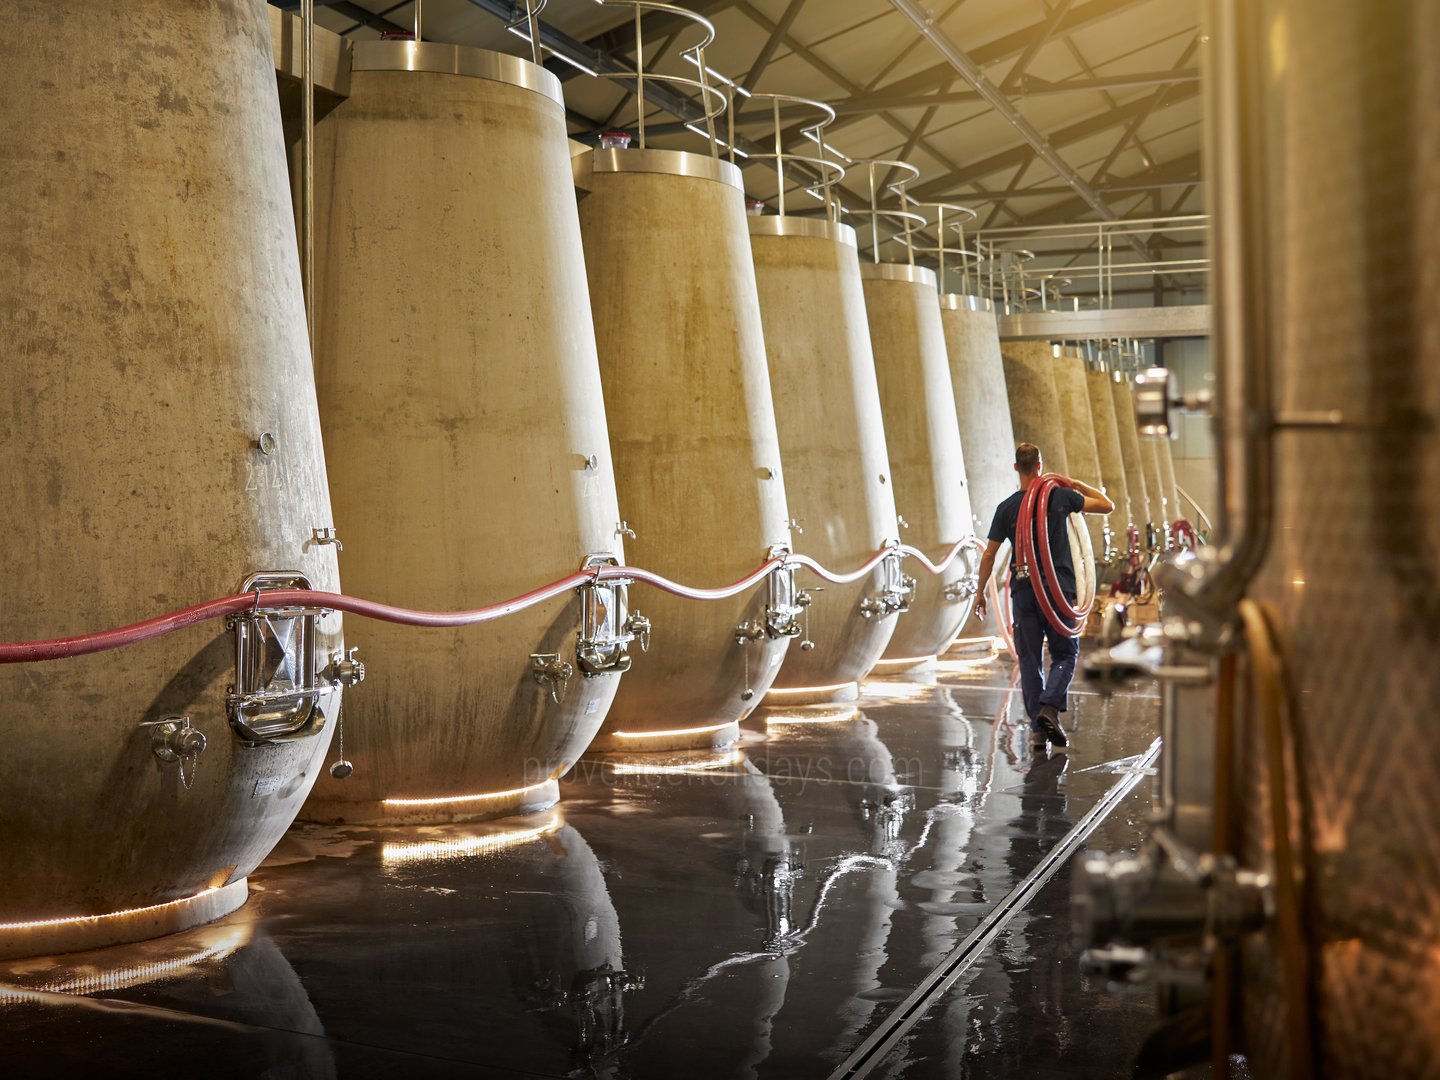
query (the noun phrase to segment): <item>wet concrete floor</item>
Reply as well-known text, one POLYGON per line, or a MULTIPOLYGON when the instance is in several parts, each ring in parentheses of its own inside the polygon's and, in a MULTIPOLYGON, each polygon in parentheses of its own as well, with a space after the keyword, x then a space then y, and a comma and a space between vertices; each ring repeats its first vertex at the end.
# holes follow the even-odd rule
MULTIPOLYGON (((826 1078, 1132 768, 1156 737, 1157 692, 1144 683, 1109 698, 1081 691, 1072 698, 1070 751, 1033 754, 1008 663, 997 660, 870 682, 857 706, 766 709, 751 717, 734 751, 580 763, 562 785, 562 804, 549 812, 479 824, 395 830, 298 826, 252 878, 248 906, 219 923, 156 942, 0 965, 0 1059, 8 1076, 405 1077, 826 1078)), ((1155 1014, 1146 990, 1114 994, 1086 983, 1069 940, 1069 870, 1062 867, 870 1075, 897 1078, 1123 1077, 1155 1014)), ((1154 783, 1146 775, 1090 837, 1090 846, 1113 851, 1138 844, 1154 783)))

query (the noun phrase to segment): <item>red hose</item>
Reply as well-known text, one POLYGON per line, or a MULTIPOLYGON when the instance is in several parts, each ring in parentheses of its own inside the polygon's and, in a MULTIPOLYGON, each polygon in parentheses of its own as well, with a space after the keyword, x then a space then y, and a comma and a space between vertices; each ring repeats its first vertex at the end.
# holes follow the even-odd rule
POLYGON ((1056 632, 1078 638, 1094 603, 1077 608, 1071 605, 1062 591, 1050 548, 1048 521, 1048 506, 1051 493, 1058 488, 1067 488, 1071 486, 1068 480, 1055 474, 1046 474, 1032 482, 1022 499, 1017 519, 1016 534, 1017 561, 1027 570, 1033 593, 1047 621, 1056 632))
POLYGON ((488 622, 523 610, 589 583, 604 581, 639 581, 681 598, 697 600, 721 600, 741 594, 787 563, 803 565, 831 582, 843 584, 860 580, 893 552, 912 555, 933 573, 940 573, 972 538, 955 544, 938 567, 917 550, 903 546, 881 548, 853 573, 834 573, 806 555, 773 556, 736 582, 716 588, 689 588, 643 568, 624 566, 603 566, 580 571, 506 601, 473 610, 442 612, 408 609, 331 592, 291 589, 237 594, 215 599, 136 623, 107 630, 47 640, 0 643, 0 664, 46 661, 112 650, 169 634, 197 624, 256 608, 321 608, 404 625, 434 628, 452 628, 488 622))

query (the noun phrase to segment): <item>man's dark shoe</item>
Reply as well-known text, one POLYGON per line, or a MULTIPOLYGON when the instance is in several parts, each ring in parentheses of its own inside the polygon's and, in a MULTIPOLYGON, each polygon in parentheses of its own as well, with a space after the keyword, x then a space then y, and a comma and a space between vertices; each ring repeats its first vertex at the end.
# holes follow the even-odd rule
POLYGON ((1065 747, 1069 743, 1059 719, 1059 713, 1053 706, 1047 705, 1042 707, 1036 719, 1036 724, 1043 735, 1049 742, 1058 747, 1065 747))
POLYGON ((1031 731, 1031 750, 1037 752, 1043 752, 1047 748, 1048 740, 1044 731, 1037 727, 1032 726, 1031 731))

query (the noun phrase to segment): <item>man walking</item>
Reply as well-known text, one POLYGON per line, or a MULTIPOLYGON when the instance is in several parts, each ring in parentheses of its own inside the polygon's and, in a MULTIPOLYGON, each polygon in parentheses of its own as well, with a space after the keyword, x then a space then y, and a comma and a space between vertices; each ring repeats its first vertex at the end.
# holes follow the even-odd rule
MULTIPOLYGON (((1027 490, 1043 475, 1040 450, 1032 443, 1021 443, 1016 450, 1015 466, 1021 488, 997 506, 979 569, 980 594, 975 608, 982 617, 985 612, 984 590, 993 572, 995 557, 1001 542, 1008 540, 1012 546, 1011 579, 1012 623, 1025 707, 1032 731, 1032 747, 1043 750, 1047 742, 1063 748, 1068 741, 1058 716, 1067 710, 1068 690, 1079 654, 1079 640, 1050 626, 1034 593, 1038 572, 1030 577, 1017 577, 1016 530, 1021 503, 1027 490), (1048 642, 1051 664, 1047 678, 1043 668, 1043 648, 1048 642)), ((1076 578, 1070 550, 1067 519, 1074 512, 1109 515, 1116 507, 1101 491, 1075 480, 1064 479, 1065 487, 1053 492, 1048 503, 1046 524, 1051 558, 1060 587, 1070 605, 1077 604, 1076 578)))

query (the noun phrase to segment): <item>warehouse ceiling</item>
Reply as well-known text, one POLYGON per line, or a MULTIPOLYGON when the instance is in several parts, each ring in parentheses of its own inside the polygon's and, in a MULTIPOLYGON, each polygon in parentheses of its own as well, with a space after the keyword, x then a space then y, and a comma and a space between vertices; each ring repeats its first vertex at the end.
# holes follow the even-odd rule
MULTIPOLYGON (((911 162, 921 173, 908 191, 923 201, 955 202, 977 210, 980 227, 1081 221, 1103 216, 1143 217, 1202 212, 1199 0, 734 0, 695 0, 679 5, 712 21, 717 35, 705 55, 706 66, 748 90, 824 100, 839 114, 824 134, 827 145, 850 158, 898 158, 911 162), (932 18, 928 37, 918 22, 932 18)), ((564 81, 572 137, 590 141, 602 130, 637 128, 634 79, 595 78, 580 71, 634 71, 635 7, 612 0, 549 0, 539 15, 547 66, 564 81)), ((423 0, 423 38, 529 55, 522 4, 504 0, 423 0)), ((672 12, 646 9, 640 16, 647 70, 696 78, 697 68, 683 56, 703 30, 672 12)), ((317 22, 354 39, 413 26, 415 3, 317 1, 317 22)), ((652 86, 647 93, 647 145, 704 150, 703 139, 677 121, 676 112, 703 128, 695 91, 652 86)), ((740 98, 736 143, 753 151, 773 147, 772 106, 740 98)), ((773 199, 777 188, 772 165, 743 160, 749 194, 773 199)), ((786 151, 801 151, 804 112, 788 105, 780 118, 786 151)), ((852 207, 868 199, 865 170, 852 168, 843 183, 852 207)), ((717 131, 728 136, 728 118, 720 118, 717 131)), ((792 188, 792 199, 803 204, 804 192, 792 188)), ((812 177, 791 177, 804 188, 812 177)))

